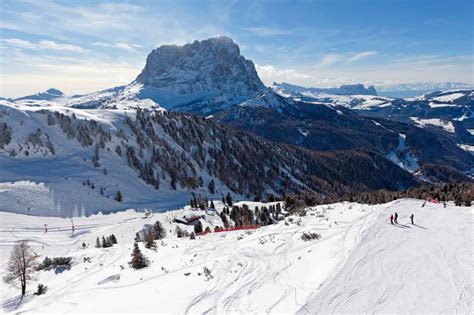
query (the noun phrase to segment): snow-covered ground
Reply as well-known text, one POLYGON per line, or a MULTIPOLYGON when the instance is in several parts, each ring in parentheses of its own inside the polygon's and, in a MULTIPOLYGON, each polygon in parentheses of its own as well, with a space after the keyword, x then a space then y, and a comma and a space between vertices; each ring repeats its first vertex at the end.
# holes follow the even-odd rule
POLYGON ((423 119, 414 117, 410 117, 412 121, 416 124, 421 127, 425 127, 426 125, 430 125, 440 127, 446 131, 451 133, 455 133, 455 128, 452 122, 447 120, 442 120, 437 118, 423 119))
MULTIPOLYGON (((192 213, 204 216, 203 227, 221 225, 220 216, 187 209, 154 214, 146 219, 143 214, 133 211, 73 218, 76 232, 72 233, 70 219, 30 216, 0 212, 0 267, 3 274, 10 250, 16 239, 28 239, 41 260, 46 256, 73 256, 73 268, 62 272, 42 271, 37 273, 37 279, 30 284, 23 302, 19 301, 20 289, 1 283, 1 308, 5 313, 42 312, 80 313, 87 312, 133 312, 210 314, 235 313, 358 313, 362 312, 407 313, 472 313, 473 237, 473 208, 428 204, 422 209, 422 201, 405 199, 387 204, 374 206, 346 203, 314 207, 303 217, 289 217, 277 224, 253 230, 213 233, 193 239, 177 239, 174 232, 177 223, 171 223, 173 218, 192 213), (157 252, 139 246, 151 262, 151 266, 137 271, 128 266, 135 233, 146 224, 151 224, 160 219, 169 235, 158 243, 157 252), (114 233, 119 244, 107 249, 93 248, 96 238, 114 233), (305 242, 300 237, 306 231, 321 233, 321 239, 305 242), (50 287, 45 295, 36 296, 32 294, 39 282, 50 287), (395 210, 400 214, 399 225, 389 225, 388 215, 395 210), (415 214, 415 225, 409 224, 408 215, 415 214), (211 278, 203 274, 203 267, 211 269, 211 278), (81 249, 82 242, 89 244, 89 248, 81 249), (48 224, 48 234, 43 232, 44 224, 48 224), (84 262, 84 257, 91 257, 91 262, 84 262)), ((260 203, 247 202, 251 210, 260 203)), ((217 209, 223 206, 217 201, 217 209)))
POLYGON ((406 135, 399 132, 399 143, 396 149, 388 153, 385 158, 387 158, 402 168, 412 173, 414 173, 419 167, 418 163, 418 159, 414 156, 410 150, 406 145, 406 135))

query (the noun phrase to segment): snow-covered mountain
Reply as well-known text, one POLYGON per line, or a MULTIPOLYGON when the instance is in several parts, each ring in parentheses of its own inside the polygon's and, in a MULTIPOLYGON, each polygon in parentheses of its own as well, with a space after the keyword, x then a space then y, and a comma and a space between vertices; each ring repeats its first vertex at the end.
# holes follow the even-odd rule
POLYGON ((343 85, 337 88, 325 88, 307 87, 303 87, 283 82, 279 83, 274 82, 271 88, 280 94, 286 94, 290 96, 300 94, 306 96, 312 96, 314 97, 319 94, 347 95, 370 95, 377 96, 377 92, 374 86, 370 86, 367 88, 362 84, 347 85, 343 85))
POLYGON ((40 92, 36 94, 16 98, 12 101, 23 101, 27 100, 34 101, 42 101, 40 100, 47 101, 54 100, 65 96, 63 92, 57 89, 51 88, 43 92, 40 92))
POLYGON ((120 101, 135 99, 149 99, 166 109, 184 112, 191 112, 206 115, 237 105, 266 93, 268 89, 263 84, 258 76, 253 62, 243 57, 237 44, 227 37, 217 37, 201 41, 196 41, 182 46, 172 45, 161 46, 154 50, 148 55, 145 67, 133 82, 128 85, 77 97, 71 98, 67 104, 77 108, 91 108, 106 107, 110 104, 120 101))
POLYGON ((237 104, 248 99, 256 96, 264 91, 265 87, 257 75, 253 62, 244 58, 240 53, 239 47, 229 37, 219 37, 195 42, 183 46, 169 45, 162 46, 154 50, 148 55, 145 67, 135 80, 135 84, 142 84, 144 89, 151 89, 157 92, 158 99, 160 92, 179 98, 184 96, 184 99, 171 105, 156 99, 166 107, 187 107, 191 101, 195 107, 197 101, 202 102, 206 100, 216 103, 224 103, 228 106, 237 104))
POLYGON ((473 89, 474 87, 472 84, 465 83, 459 82, 413 82, 409 83, 380 83, 376 84, 376 87, 379 92, 379 95, 400 98, 412 97, 423 94, 428 93, 435 91, 442 91, 458 89, 473 89))
POLYGON ((167 111, 154 105, 146 107, 147 102, 136 100, 122 107, 112 103, 108 108, 79 109, 53 102, 21 103, 2 101, 0 107, 0 210, 19 213, 64 216, 134 208, 168 209, 187 203, 192 192, 220 196, 230 191, 237 196, 261 197, 308 191, 331 194, 337 191, 346 191, 385 188, 397 189, 417 184, 413 177, 378 154, 371 152, 346 152, 342 158, 339 154, 322 154, 271 142, 249 133, 219 125, 215 120, 167 111), (338 170, 330 169, 337 160, 338 170), (353 169, 355 160, 359 168, 353 169), (389 179, 381 174, 391 174, 389 179))
POLYGON ((241 56, 237 45, 230 38, 220 37, 181 46, 161 46, 149 54, 145 68, 131 84, 85 95, 67 97, 52 89, 41 98, 27 97, 1 103, 0 128, 0 157, 2 164, 0 202, 7 210, 34 213, 68 215, 72 213, 120 210, 130 207, 168 209, 178 201, 185 202, 192 191, 209 194, 207 187, 213 179, 219 194, 230 191, 239 196, 265 196, 307 191, 328 194, 347 191, 383 188, 396 189, 416 184, 415 178, 405 171, 418 174, 434 163, 441 169, 448 165, 455 168, 448 172, 465 179, 460 173, 473 168, 474 158, 464 150, 470 146, 470 141, 459 142, 460 146, 450 137, 413 127, 413 120, 405 124, 363 117, 353 110, 390 107, 397 100, 370 95, 342 95, 320 94, 316 100, 309 96, 291 95, 264 86, 259 79, 252 62, 241 56), (9 201, 27 200, 21 196, 35 190, 41 191, 42 200, 32 200, 18 207, 9 201), (182 111, 215 116, 205 119, 172 112, 182 111), (226 126, 252 132, 267 139, 262 139, 249 133, 230 129, 226 126), (117 202, 114 195, 120 190, 124 197, 122 202, 117 202), (287 144, 304 147, 313 151, 292 147, 287 144))
POLYGON ((468 137, 474 127, 474 90, 470 89, 463 89, 443 91, 436 91, 424 94, 416 97, 403 99, 387 97, 366 95, 339 95, 323 93, 314 93, 305 88, 290 85, 286 90, 287 85, 273 85, 274 90, 283 96, 292 98, 293 100, 306 102, 314 104, 322 104, 334 106, 343 106, 359 112, 364 115, 395 119, 407 122, 414 122, 421 127, 437 125, 439 126, 450 125, 443 130, 453 133, 459 133, 462 138, 463 134, 468 137), (434 121, 441 122, 435 125, 434 121))

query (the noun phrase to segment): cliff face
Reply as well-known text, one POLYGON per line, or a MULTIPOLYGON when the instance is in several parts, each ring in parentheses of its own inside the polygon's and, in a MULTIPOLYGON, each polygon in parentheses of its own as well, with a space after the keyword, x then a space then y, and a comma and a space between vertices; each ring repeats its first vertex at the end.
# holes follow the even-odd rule
POLYGON ((154 50, 148 55, 145 67, 135 80, 136 83, 142 84, 146 87, 156 88, 181 95, 199 95, 209 97, 220 97, 219 101, 241 101, 255 96, 266 89, 257 74, 253 62, 241 56, 239 47, 232 39, 225 37, 218 37, 202 41, 197 41, 183 46, 169 45, 162 46, 154 50))

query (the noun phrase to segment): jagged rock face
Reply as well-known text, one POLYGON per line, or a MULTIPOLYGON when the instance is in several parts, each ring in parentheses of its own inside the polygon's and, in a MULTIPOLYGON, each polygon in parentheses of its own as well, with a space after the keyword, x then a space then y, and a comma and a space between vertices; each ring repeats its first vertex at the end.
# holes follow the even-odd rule
POLYGON ((162 46, 154 50, 148 55, 145 67, 136 79, 137 83, 156 88, 171 91, 180 95, 195 94, 222 96, 226 99, 234 99, 238 101, 252 97, 264 90, 265 87, 257 75, 253 62, 241 56, 238 45, 229 38, 225 37, 219 37, 201 41, 197 41, 183 46, 169 45, 162 46))
POLYGON ((353 85, 343 85, 339 87, 339 94, 346 95, 372 95, 376 96, 378 94, 377 93, 375 89, 372 85, 367 88, 365 88, 363 84, 357 84, 353 85))

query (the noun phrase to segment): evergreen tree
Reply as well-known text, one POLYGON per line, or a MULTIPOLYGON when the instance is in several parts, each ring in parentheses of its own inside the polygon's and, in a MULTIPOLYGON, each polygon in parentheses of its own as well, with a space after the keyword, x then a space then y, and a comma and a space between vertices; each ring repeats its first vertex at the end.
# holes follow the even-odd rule
POLYGON ((99 237, 97 237, 96 240, 96 246, 94 247, 99 248, 101 247, 99 237))
POLYGON ((198 234, 203 232, 203 228, 202 224, 200 220, 198 220, 194 226, 194 230, 195 234, 198 234))
POLYGON ((215 206, 212 200, 211 200, 210 204, 210 208, 215 209, 215 206))
POLYGON ((109 247, 109 244, 103 235, 102 238, 102 247, 105 248, 109 247))
POLYGON ((166 231, 160 221, 156 221, 154 225, 153 224, 153 229, 154 239, 163 239, 166 235, 166 231))
POLYGON ((117 240, 114 234, 113 234, 110 236, 110 240, 112 244, 117 244, 117 240))
POLYGON ((122 202, 123 201, 123 197, 121 192, 118 190, 116 194, 115 200, 119 202, 122 202))
POLYGON ((215 183, 213 179, 212 178, 208 185, 209 192, 212 194, 216 193, 215 192, 215 183))
POLYGON ((149 263, 147 258, 143 255, 137 243, 134 243, 134 247, 131 255, 132 257, 131 261, 129 263, 133 269, 140 269, 148 266, 149 263))
POLYGON ((85 249, 87 247, 84 241, 82 244, 82 248, 85 249))
POLYGON ((191 237, 189 238, 194 240, 195 238, 195 233, 193 232, 191 232, 190 236, 191 237))
POLYGON ((181 227, 177 226, 176 229, 176 234, 178 238, 181 238, 185 236, 185 234, 183 230, 182 231, 181 227))
POLYGON ((230 193, 228 192, 225 199, 226 203, 230 206, 232 206, 232 197, 230 193))

